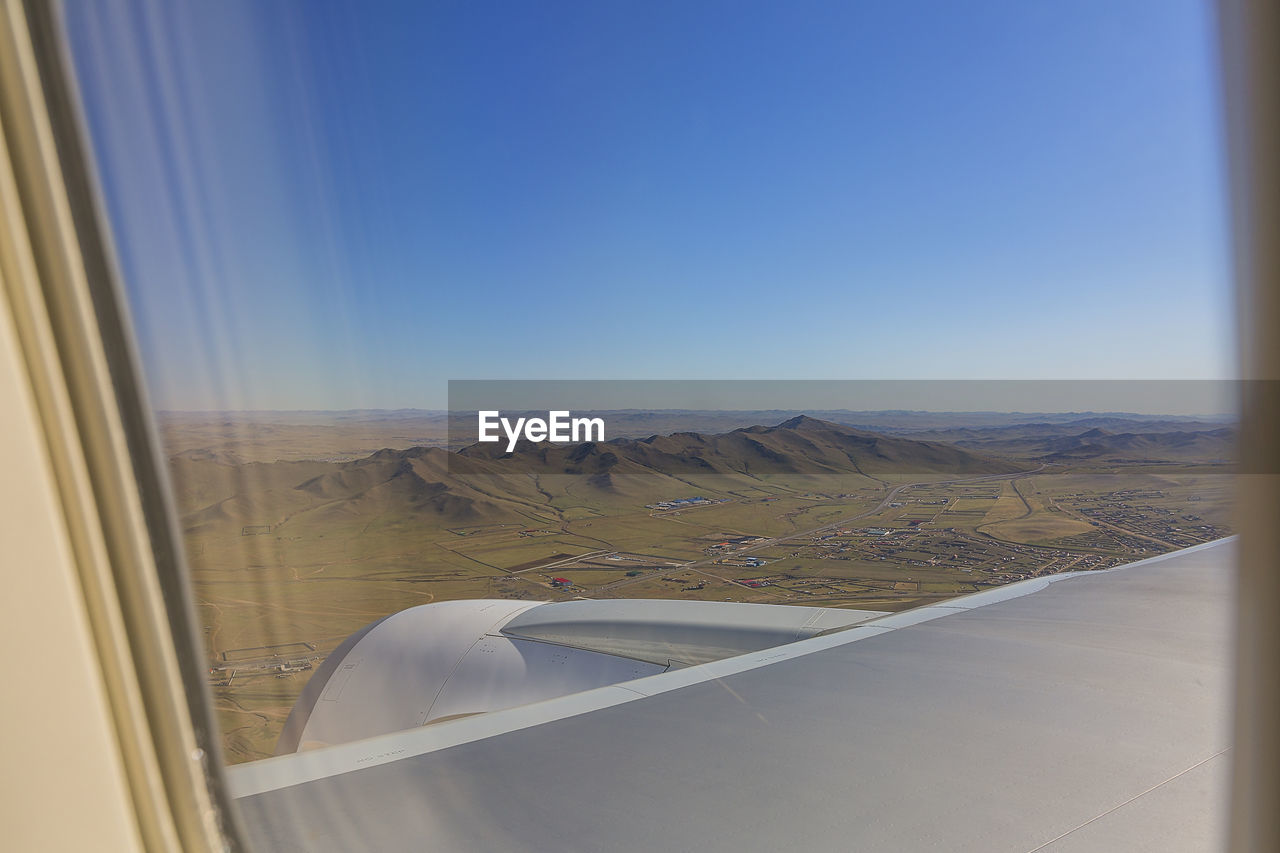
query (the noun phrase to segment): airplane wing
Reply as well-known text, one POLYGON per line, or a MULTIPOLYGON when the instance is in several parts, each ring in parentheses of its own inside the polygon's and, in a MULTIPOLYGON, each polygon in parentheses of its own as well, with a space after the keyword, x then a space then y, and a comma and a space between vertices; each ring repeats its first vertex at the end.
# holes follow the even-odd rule
MULTIPOLYGON (((1206 850, 1225 838, 1233 540, 1224 540, 1105 571, 1047 576, 902 613, 849 618, 786 644, 680 667, 551 698, 230 768, 230 781, 255 851, 444 850, 864 850, 1030 851, 1206 850)), ((486 628, 482 634, 594 654, 602 630, 587 628, 593 604, 606 609, 621 602, 579 602, 573 612, 538 616, 536 606, 491 622, 525 619, 508 634, 486 628)), ((342 667, 337 663, 314 678, 331 687, 342 667)))

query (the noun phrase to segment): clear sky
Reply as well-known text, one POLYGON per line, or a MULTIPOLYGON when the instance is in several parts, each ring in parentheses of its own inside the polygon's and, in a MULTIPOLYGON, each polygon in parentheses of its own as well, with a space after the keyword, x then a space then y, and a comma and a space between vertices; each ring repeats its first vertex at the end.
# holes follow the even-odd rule
POLYGON ((166 409, 444 407, 447 379, 666 378, 1217 378, 1235 375, 1214 26, 1209 4, 1187 0, 715 2, 275 2, 137 3, 67 3, 68 26, 154 404, 166 409))

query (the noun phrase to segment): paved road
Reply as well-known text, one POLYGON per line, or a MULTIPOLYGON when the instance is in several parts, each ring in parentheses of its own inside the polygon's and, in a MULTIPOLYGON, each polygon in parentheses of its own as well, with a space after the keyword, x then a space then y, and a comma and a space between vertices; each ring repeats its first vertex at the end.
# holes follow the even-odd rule
POLYGON ((606 549, 600 549, 590 552, 574 555, 551 562, 509 572, 513 577, 527 572, 539 572, 576 562, 615 553, 614 551, 606 549))

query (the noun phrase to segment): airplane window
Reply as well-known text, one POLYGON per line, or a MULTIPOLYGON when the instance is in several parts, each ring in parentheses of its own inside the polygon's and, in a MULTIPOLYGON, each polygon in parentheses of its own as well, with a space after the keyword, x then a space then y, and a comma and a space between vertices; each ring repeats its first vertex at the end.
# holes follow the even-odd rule
MULTIPOLYGON (((944 788, 938 810, 989 842, 1005 795, 1022 815, 1043 797, 1065 809, 1008 837, 1051 845, 1108 830, 1109 807, 1174 779, 1160 795, 1210 811, 1223 788, 1228 584, 1216 573, 1202 602, 1185 588, 1230 561, 1239 396, 1225 220, 1222 136, 1212 13, 1201 2, 1037 3, 433 3, 245 2, 166 4, 113 0, 62 5, 65 36, 181 531, 223 758, 254 842, 264 849, 376 849, 424 835, 461 849, 595 849, 723 838, 775 839, 744 804, 761 795, 775 817, 796 808, 817 848, 842 776, 821 760, 842 729, 777 697, 820 694, 829 709, 856 693, 867 727, 909 763, 938 755, 947 774, 907 778, 898 797, 944 788), (958 773, 984 763, 1010 729, 1075 762, 1020 788, 965 799, 958 773), (672 807, 657 779, 701 775, 735 805, 641 830, 639 811, 672 807), (1185 715, 1113 730, 1130 773, 1112 773, 1092 725, 1138 718, 1163 689, 1185 715), (574 802, 534 797, 517 770, 546 765, 574 802), (693 757, 713 747, 755 757, 748 774, 693 757), (363 772, 370 812, 351 822, 344 786, 363 772), (422 784, 439 800, 429 809, 395 793, 422 784), (1166 582, 1118 570, 1136 564, 1170 567, 1166 582), (506 798, 528 835, 481 791, 506 798)), ((989 762, 1003 787, 1032 774, 1022 749, 989 762)), ((1131 838, 1155 837, 1134 809, 1116 814, 1131 838)), ((880 775, 895 761, 889 749, 857 771, 880 775)), ((1184 837, 1216 839, 1212 814, 1184 837)))

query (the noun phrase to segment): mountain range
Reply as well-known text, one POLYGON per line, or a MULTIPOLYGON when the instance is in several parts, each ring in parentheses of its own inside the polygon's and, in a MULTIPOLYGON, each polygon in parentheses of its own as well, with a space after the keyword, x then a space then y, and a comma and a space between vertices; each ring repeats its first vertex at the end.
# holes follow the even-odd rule
POLYGON ((352 461, 310 461, 244 462, 195 449, 171 456, 171 470, 186 532, 237 530, 252 525, 275 527, 295 519, 328 524, 397 518, 440 526, 535 520, 540 523, 559 517, 559 508, 582 503, 609 512, 691 493, 723 494, 796 478, 839 477, 843 490, 940 475, 977 476, 1031 470, 1040 464, 1213 463, 1232 459, 1235 431, 1225 426, 1196 431, 1113 432, 1098 426, 1082 430, 1071 424, 1030 424, 931 431, 910 437, 877 433, 801 415, 772 426, 750 426, 716 434, 688 432, 569 445, 519 443, 512 454, 499 444, 475 444, 454 453, 438 446, 383 449, 352 461))
POLYGON ((476 444, 454 453, 435 446, 380 450, 360 459, 344 462, 306 461, 236 462, 202 451, 181 452, 170 460, 184 526, 191 533, 227 525, 278 525, 304 513, 312 520, 340 521, 402 513, 452 524, 493 522, 504 518, 542 516, 566 490, 595 503, 631 506, 696 490, 749 488, 773 477, 840 475, 846 482, 879 485, 882 477, 951 475, 968 476, 1014 472, 1028 467, 1017 461, 950 444, 873 433, 801 415, 774 426, 754 426, 711 435, 689 432, 575 445, 520 444, 509 455, 497 444, 476 444))

